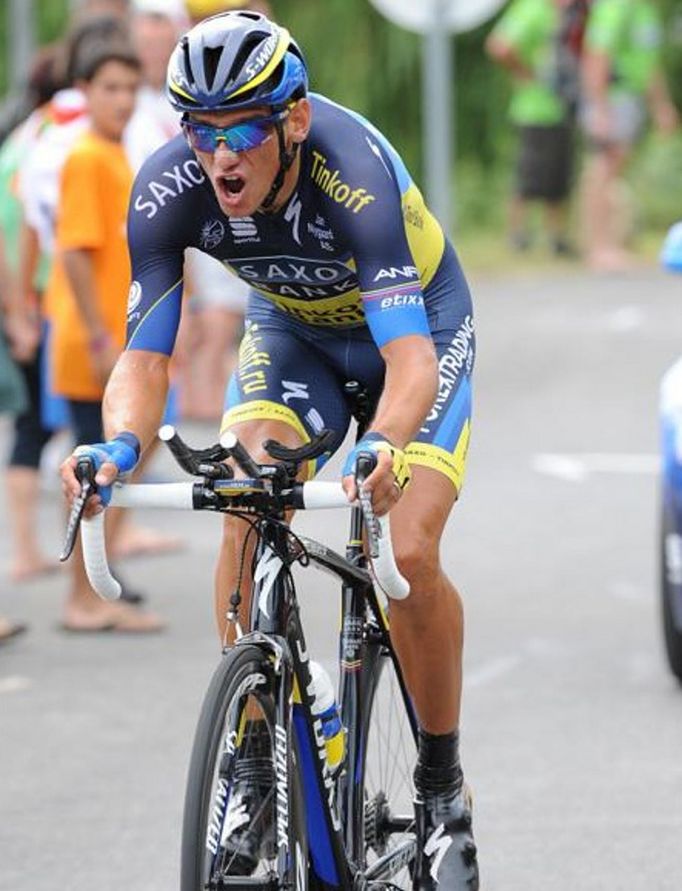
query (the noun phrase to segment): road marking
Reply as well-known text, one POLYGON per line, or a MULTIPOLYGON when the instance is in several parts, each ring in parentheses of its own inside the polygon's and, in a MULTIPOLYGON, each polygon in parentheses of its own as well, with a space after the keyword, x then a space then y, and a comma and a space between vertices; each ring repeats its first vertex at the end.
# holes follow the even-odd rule
POLYGON ((540 453, 533 456, 531 466, 534 471, 570 482, 583 482, 594 474, 657 475, 660 467, 660 457, 655 454, 599 453, 569 454, 540 453))
POLYGON ((608 327, 613 331, 624 333, 638 329, 643 325, 645 319, 645 315, 644 311, 641 307, 633 305, 619 307, 609 318, 608 327))
POLYGON ((5 678, 0 678, 0 695, 22 691, 28 689, 32 686, 32 681, 28 678, 20 676, 10 676, 5 678))

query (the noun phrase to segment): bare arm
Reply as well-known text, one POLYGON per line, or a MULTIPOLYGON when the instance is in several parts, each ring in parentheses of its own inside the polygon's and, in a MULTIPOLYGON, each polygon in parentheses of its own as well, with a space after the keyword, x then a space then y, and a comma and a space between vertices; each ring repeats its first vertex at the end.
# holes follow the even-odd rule
POLYGON ((670 95, 663 71, 659 69, 652 79, 648 92, 648 98, 652 116, 658 129, 665 133, 669 133, 675 130, 679 123, 679 115, 670 95))
POLYGON ((144 450, 153 440, 161 423, 166 403, 169 383, 168 372, 170 358, 164 354, 139 350, 129 350, 122 353, 113 370, 106 388, 103 401, 103 420, 106 439, 110 439, 125 431, 135 434, 144 450))
POLYGON ((526 65, 513 47, 505 41, 491 34, 486 42, 486 50, 488 54, 492 59, 512 73, 518 80, 530 80, 534 78, 534 73, 530 67, 526 65))
MULTIPOLYGON (((404 449, 415 437, 434 402, 438 386, 438 364, 435 349, 431 340, 423 336, 409 335, 390 342, 380 349, 386 365, 385 383, 376 414, 370 426, 371 431, 379 433, 399 449, 404 449)), ((391 455, 381 450, 377 455, 377 466, 365 483, 365 487, 372 492, 372 502, 377 515, 381 516, 389 510, 400 496, 400 488, 394 485, 395 479, 391 455)), ((344 488, 351 502, 356 496, 356 484, 351 475, 344 477, 344 488)))
POLYGON ((64 251, 62 255, 65 271, 82 319, 88 331, 89 336, 92 340, 106 334, 97 303, 97 290, 92 251, 85 249, 70 249, 64 251))
POLYGON ((62 254, 65 271, 82 320, 88 333, 91 360, 102 384, 106 384, 119 354, 119 350, 113 342, 102 319, 98 305, 93 253, 87 249, 67 249, 62 254))
MULTIPOLYGON (((112 372, 103 398, 103 416, 105 435, 107 441, 124 432, 133 433, 139 440, 142 452, 149 445, 156 434, 162 418, 168 391, 168 376, 169 356, 154 352, 131 350, 122 353, 112 372)), ((64 493, 70 502, 80 494, 80 485, 75 476, 76 458, 72 455, 64 461, 60 469, 64 493)), ((112 463, 103 463, 97 474, 96 481, 103 486, 110 485, 117 477, 117 467, 112 463)), ((99 500, 96 496, 88 510, 88 515, 101 509, 99 500)))
POLYGON ((415 437, 435 400, 438 384, 438 365, 433 342, 425 337, 413 335, 392 340, 381 349, 381 354, 386 364, 386 373, 383 391, 371 429, 382 434, 395 445, 402 449, 415 437))

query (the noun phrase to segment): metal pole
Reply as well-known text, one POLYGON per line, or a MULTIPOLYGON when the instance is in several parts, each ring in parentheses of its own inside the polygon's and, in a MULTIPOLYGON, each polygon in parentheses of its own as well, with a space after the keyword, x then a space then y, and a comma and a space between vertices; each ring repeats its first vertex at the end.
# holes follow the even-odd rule
POLYGON ((10 0, 9 8, 8 33, 10 64, 10 86, 12 90, 17 90, 25 84, 35 46, 33 12, 33 0, 10 0))
POLYGON ((423 152, 425 164, 426 193, 429 206, 447 234, 451 232, 454 218, 452 206, 453 189, 452 176, 452 131, 454 91, 454 77, 452 43, 447 18, 453 0, 432 0, 433 12, 433 25, 423 40, 422 70, 423 74, 423 152))

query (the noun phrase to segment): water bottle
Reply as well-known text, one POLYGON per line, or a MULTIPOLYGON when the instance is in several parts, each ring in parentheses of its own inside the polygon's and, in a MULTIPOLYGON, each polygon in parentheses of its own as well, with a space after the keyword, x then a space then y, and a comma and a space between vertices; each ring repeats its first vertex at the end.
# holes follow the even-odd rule
POLYGON ((336 771, 341 765, 344 757, 345 747, 345 731, 342 724, 332 682, 326 670, 318 663, 311 660, 309 666, 313 682, 315 700, 312 706, 312 714, 321 719, 328 765, 331 771, 336 771))

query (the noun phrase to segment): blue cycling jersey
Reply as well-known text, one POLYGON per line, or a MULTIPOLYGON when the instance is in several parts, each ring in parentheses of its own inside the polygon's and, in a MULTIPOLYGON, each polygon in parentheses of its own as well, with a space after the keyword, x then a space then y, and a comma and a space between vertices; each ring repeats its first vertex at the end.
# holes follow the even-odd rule
POLYGON ((222 213, 209 180, 181 135, 151 156, 135 181, 129 215, 129 238, 133 277, 129 300, 127 348, 172 353, 181 311, 183 251, 192 245, 214 256, 253 288, 252 308, 267 307, 306 325, 348 330, 369 328, 378 347, 407 334, 430 336, 429 319, 442 301, 469 303, 468 290, 455 255, 396 151, 367 120, 323 97, 312 94, 312 129, 300 152, 300 173, 294 193, 279 211, 242 218, 228 217, 222 213))

